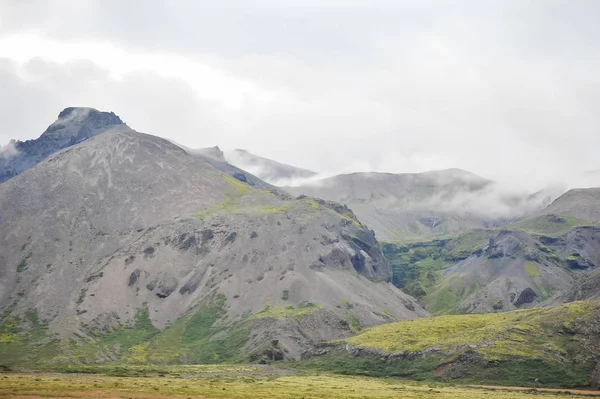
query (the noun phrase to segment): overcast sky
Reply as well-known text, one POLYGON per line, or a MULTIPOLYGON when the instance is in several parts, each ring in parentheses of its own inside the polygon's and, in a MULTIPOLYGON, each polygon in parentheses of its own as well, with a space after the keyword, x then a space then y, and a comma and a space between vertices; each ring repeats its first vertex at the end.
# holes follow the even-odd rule
POLYGON ((134 129, 166 137, 191 147, 220 146, 224 149, 244 148, 263 156, 326 173, 370 170, 396 172, 411 172, 454 167, 466 169, 489 178, 541 181, 600 167, 600 0, 563 0, 386 1, 382 0, 249 0, 243 1, 161 0, 0 0, 0 144, 39 136, 66 106, 87 106, 115 112, 134 129))

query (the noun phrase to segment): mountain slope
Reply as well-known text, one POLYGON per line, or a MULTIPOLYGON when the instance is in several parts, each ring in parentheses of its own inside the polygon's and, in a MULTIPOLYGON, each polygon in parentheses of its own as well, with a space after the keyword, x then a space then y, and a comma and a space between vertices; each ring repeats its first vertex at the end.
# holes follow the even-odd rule
POLYGON ((465 171, 454 169, 447 170, 408 174, 374 173, 356 173, 336 176, 294 187, 285 187, 288 191, 297 195, 303 194, 344 203, 353 209, 360 218, 375 231, 379 239, 386 241, 399 242, 427 237, 454 234, 475 228, 485 228, 503 222, 510 209, 520 205, 526 199, 509 197, 499 199, 492 182, 465 171))
POLYGON ((225 153, 225 158, 229 163, 247 171, 272 184, 279 186, 289 184, 292 182, 313 177, 317 175, 317 173, 309 170, 300 168, 255 155, 245 150, 237 149, 225 153))
POLYGON ((548 214, 567 215, 590 222, 600 222, 600 188, 590 188, 586 189, 574 189, 570 190, 558 198, 545 209, 539 212, 539 214, 548 214))
POLYGON ((129 360, 167 362, 204 362, 222 360, 235 351, 238 356, 298 357, 301 349, 319 340, 346 336, 355 330, 395 319, 407 319, 427 315, 413 300, 390 284, 391 269, 372 233, 344 206, 310 199, 294 200, 278 192, 258 190, 219 171, 205 161, 160 138, 135 132, 120 124, 106 132, 50 156, 14 178, 0 185, 0 292, 0 354, 5 359, 54 362, 85 361, 89 362, 129 360), (34 350, 30 348, 54 348, 52 353, 34 350))
POLYGON ((449 239, 417 242, 401 245, 385 244, 384 249, 394 268, 394 284, 419 297, 428 309, 435 314, 474 313, 510 310, 542 304, 552 305, 580 299, 595 298, 600 292, 594 283, 600 263, 600 224, 592 218, 600 205, 600 197, 595 197, 596 189, 572 190, 535 215, 497 229, 477 230, 449 239), (577 217, 588 217, 592 220, 584 220, 577 217))

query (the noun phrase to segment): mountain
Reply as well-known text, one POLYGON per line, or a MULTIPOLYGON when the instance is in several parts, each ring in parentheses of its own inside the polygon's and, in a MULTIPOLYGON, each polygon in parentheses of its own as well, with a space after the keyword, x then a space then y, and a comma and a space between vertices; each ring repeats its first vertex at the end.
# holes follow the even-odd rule
POLYGON ((518 222, 493 229, 476 230, 451 238, 402 244, 384 244, 384 251, 394 266, 394 283, 411 294, 419 297, 428 310, 435 314, 480 313, 509 310, 542 305, 549 306, 580 299, 596 298, 600 293, 600 289, 594 288, 600 259, 600 225, 597 218, 597 211, 600 207, 600 197, 597 189, 568 191, 543 210, 518 222))
POLYGON ((49 155, 67 147, 74 145, 114 127, 124 124, 120 118, 113 113, 100 112, 92 108, 82 108, 70 107, 62 111, 55 122, 51 124, 38 139, 24 141, 12 141, 4 151, 0 151, 0 184, 31 167, 49 155))
POLYGON ((186 149, 189 153, 193 154, 197 154, 214 159, 218 161, 224 162, 228 162, 227 161, 223 152, 218 146, 213 146, 215 147, 210 147, 198 149, 186 149))
MULTIPOLYGON (((390 321, 409 319, 428 315, 416 302, 391 284, 391 268, 372 232, 344 205, 308 198, 294 199, 276 190, 257 189, 217 169, 199 154, 193 156, 174 144, 154 136, 135 132, 124 124, 114 124, 88 139, 57 152, 0 185, 0 357, 5 362, 41 363, 110 362, 202 363, 238 359, 264 359, 299 358, 301 351, 319 340, 347 337, 362 328, 390 321)), ((63 110, 57 122, 63 131, 71 132, 94 123, 97 113, 91 112, 71 124, 63 115, 83 115, 86 109, 63 110)))
POLYGON ((252 154, 246 150, 236 149, 225 154, 225 158, 229 163, 247 171, 272 184, 280 186, 289 184, 296 181, 314 177, 318 174, 312 171, 285 164, 269 159, 252 154))
POLYGON ((228 163, 224 156, 223 150, 222 152, 218 146, 197 149, 193 149, 178 143, 172 140, 167 140, 176 145, 184 150, 189 154, 198 158, 204 162, 225 173, 255 188, 281 191, 281 190, 248 172, 228 163))
POLYGON ((402 242, 421 239, 425 237, 438 237, 452 235, 473 229, 491 227, 503 224, 515 216, 515 209, 525 212, 547 199, 536 196, 529 197, 501 194, 493 182, 466 171, 454 169, 419 173, 394 174, 388 173, 356 173, 341 175, 292 187, 285 187, 286 190, 296 195, 301 194, 339 202, 346 204, 369 226, 374 230, 380 240, 394 242, 402 242))
POLYGON ((600 188, 588 188, 586 189, 573 189, 568 191, 559 197, 545 209, 537 214, 549 214, 568 215, 580 219, 595 222, 600 222, 600 188))

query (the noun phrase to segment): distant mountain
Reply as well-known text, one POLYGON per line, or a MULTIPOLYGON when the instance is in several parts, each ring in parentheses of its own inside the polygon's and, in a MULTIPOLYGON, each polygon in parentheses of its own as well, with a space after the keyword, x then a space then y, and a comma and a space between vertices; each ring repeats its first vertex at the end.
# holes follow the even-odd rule
POLYGON ((186 149, 189 153, 193 154, 197 154, 214 159, 218 161, 224 162, 228 162, 226 161, 223 151, 217 146, 213 146, 215 147, 210 147, 198 149, 186 149))
POLYGON ((589 221, 600 222, 600 188, 589 188, 587 189, 572 189, 559 197, 545 209, 540 211, 539 214, 552 214, 567 215, 589 221))
POLYGON ((394 283, 408 292, 419 297, 428 310, 435 314, 462 313, 480 313, 509 310, 542 305, 553 305, 580 299, 596 298, 600 296, 600 288, 593 282, 598 280, 598 270, 600 266, 600 225, 597 212, 600 207, 599 189, 570 190, 544 209, 529 217, 495 229, 474 230, 455 237, 397 245, 389 244, 384 245, 384 251, 394 266, 394 283))
POLYGON ((74 109, 62 112, 56 130, 70 132, 97 126, 102 133, 53 154, 0 185, 0 354, 3 363, 37 364, 118 362, 197 363, 241 359, 257 361, 299 357, 302 350, 318 341, 349 336, 362 328, 394 320, 410 319, 427 315, 411 297, 391 285, 391 268, 373 234, 344 205, 308 198, 294 199, 276 190, 258 189, 213 167, 208 157, 193 155, 161 138, 135 132, 123 123, 94 125, 98 115, 115 115, 74 109), (65 116, 87 114, 92 120, 76 118, 66 120, 65 116))
POLYGON ((255 155, 245 150, 237 149, 224 154, 229 163, 247 171, 272 184, 280 186, 294 183, 294 182, 316 176, 317 173, 309 170, 300 168, 282 163, 255 155))
POLYGON ((542 195, 524 196, 504 194, 493 182, 466 171, 454 169, 419 173, 394 174, 388 173, 355 173, 336 176, 284 189, 296 195, 302 194, 340 202, 347 205, 370 227, 376 232, 378 238, 384 241, 401 242, 429 237, 454 235, 471 229, 486 228, 501 225, 527 212, 540 208, 551 200, 542 195))
POLYGON ((4 182, 36 164, 49 155, 67 147, 74 145, 114 127, 124 124, 120 118, 113 113, 101 112, 92 108, 82 108, 70 107, 62 111, 55 122, 51 124, 38 139, 24 141, 11 141, 4 151, 0 151, 0 183, 4 182))

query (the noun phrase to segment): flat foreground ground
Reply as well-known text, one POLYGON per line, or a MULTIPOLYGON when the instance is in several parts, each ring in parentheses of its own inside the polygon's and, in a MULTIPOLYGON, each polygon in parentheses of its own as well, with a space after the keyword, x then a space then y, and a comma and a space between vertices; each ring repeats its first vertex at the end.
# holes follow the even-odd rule
POLYGON ((154 399, 175 398, 194 398, 267 399, 274 398, 303 399, 400 398, 446 398, 450 399, 489 398, 533 398, 532 393, 537 398, 588 398, 592 395, 600 396, 600 392, 574 391, 545 391, 526 388, 499 389, 480 387, 461 387, 438 384, 427 384, 402 380, 326 375, 291 375, 284 372, 265 372, 265 370, 247 368, 239 370, 194 369, 192 373, 168 374, 164 376, 156 375, 149 377, 117 377, 93 374, 13 373, 0 374, 0 398, 36 399, 41 398, 136 398, 150 398, 154 399))

